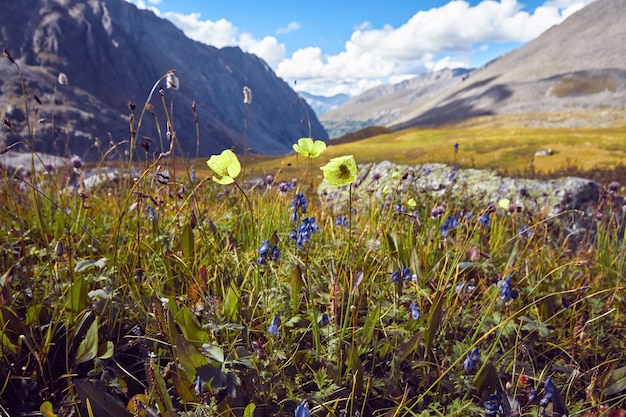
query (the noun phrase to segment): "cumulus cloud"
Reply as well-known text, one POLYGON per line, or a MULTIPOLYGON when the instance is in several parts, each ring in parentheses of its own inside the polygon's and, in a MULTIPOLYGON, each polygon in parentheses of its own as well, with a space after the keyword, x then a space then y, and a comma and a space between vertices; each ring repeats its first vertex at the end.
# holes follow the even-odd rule
POLYGON ((278 75, 289 80, 303 80, 297 88, 319 94, 329 85, 329 80, 358 80, 356 84, 338 83, 333 93, 354 91, 356 85, 364 86, 408 77, 424 71, 432 71, 446 68, 469 67, 476 64, 471 61, 471 54, 484 48, 491 43, 528 42, 552 26, 560 23, 567 17, 594 0, 550 0, 533 11, 525 11, 522 3, 515 0, 483 1, 473 6, 464 0, 454 0, 442 6, 418 12, 399 27, 385 26, 381 28, 373 28, 370 22, 364 22, 355 28, 343 51, 336 55, 327 56, 318 48, 306 48, 296 51, 288 58, 279 63, 276 69, 278 75))
MULTIPOLYGON (((524 43, 530 41, 552 26, 560 23, 566 18, 594 0, 548 0, 534 10, 526 10, 521 0, 483 0, 473 6, 467 0, 453 0, 439 7, 417 12, 403 24, 396 27, 389 25, 376 28, 367 20, 354 27, 350 39, 345 42, 343 50, 335 55, 327 55, 318 47, 307 47, 294 51, 288 58, 285 46, 272 36, 266 36, 260 39, 241 31, 229 21, 222 19, 216 21, 204 20, 196 13, 186 15, 170 12, 160 15, 171 21, 193 39, 216 47, 237 46, 262 58, 275 70, 278 75, 294 85, 296 89, 318 94, 329 95, 340 93, 357 94, 367 89, 384 83, 407 79, 426 71, 460 67, 469 68, 483 63, 471 61, 473 54, 485 50, 491 43, 524 43)), ((284 34, 300 29, 300 24, 294 21, 278 29, 275 33, 284 34)), ((154 5, 161 0, 134 0, 136 5, 159 12, 154 5)))
POLYGON ((295 21, 289 23, 284 27, 278 28, 276 31, 277 34, 285 34, 291 32, 296 31, 300 29, 300 23, 299 23, 295 21))

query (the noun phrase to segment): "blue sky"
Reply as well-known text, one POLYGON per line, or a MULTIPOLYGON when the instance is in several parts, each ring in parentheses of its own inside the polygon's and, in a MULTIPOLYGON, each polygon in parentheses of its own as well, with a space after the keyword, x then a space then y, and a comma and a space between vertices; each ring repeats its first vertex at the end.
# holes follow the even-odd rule
POLYGON ((264 59, 277 74, 298 90, 328 96, 340 93, 355 95, 380 84, 397 82, 437 69, 458 67, 475 68, 533 39, 552 26, 557 24, 594 0, 348 0, 295 2, 291 1, 224 0, 127 0, 141 8, 151 9, 158 15, 171 21, 193 39, 216 47, 237 46, 264 59))

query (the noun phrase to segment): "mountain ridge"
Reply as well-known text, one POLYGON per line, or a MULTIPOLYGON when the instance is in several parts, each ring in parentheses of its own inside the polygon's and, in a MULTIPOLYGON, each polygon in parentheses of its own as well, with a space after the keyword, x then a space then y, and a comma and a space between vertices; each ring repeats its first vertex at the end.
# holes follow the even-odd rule
MULTIPOLYGON (((343 106, 319 117, 332 137, 376 124, 398 130, 413 127, 432 127, 463 122, 479 116, 526 114, 530 119, 532 114, 567 111, 584 111, 590 109, 624 109, 626 104, 626 27, 626 8, 623 0, 596 0, 520 48, 503 55, 447 84, 443 84, 420 96, 408 97, 397 96, 395 92, 380 95, 374 100, 365 100, 363 96, 356 96, 343 106)), ((546 126, 559 126, 561 122, 556 121, 546 126)), ((529 120, 529 126, 540 122, 529 120)))
MULTIPOLYGON (((134 134, 151 138, 151 153, 159 142, 167 141, 167 115, 163 107, 169 107, 171 127, 185 155, 208 155, 232 147, 242 153, 244 141, 253 153, 282 154, 290 152, 293 141, 305 135, 324 140, 329 137, 308 105, 298 100, 298 95, 259 58, 234 47, 218 49, 189 39, 170 22, 122 0, 90 0, 83 2, 75 0, 27 0, 25 5, 10 4, 0 19, 0 42, 19 64, 27 83, 29 107, 38 106, 38 118, 46 120, 36 127, 35 148, 43 152, 61 152, 66 141, 70 152, 97 157, 97 144, 109 140, 119 144, 134 134), (135 103, 134 123, 138 123, 143 106, 155 82, 173 69, 180 83, 178 90, 155 91, 139 130, 131 133, 128 102, 135 103), (251 89, 254 101, 246 108, 242 90, 245 85, 251 89), (67 74, 69 85, 57 85, 58 72, 67 74), (192 104, 196 105, 200 142, 197 150, 196 124, 192 104), (34 93, 42 104, 30 99, 34 93), (60 126, 51 122, 63 120, 60 126), (162 93, 166 106, 161 101, 162 93)), ((24 137, 28 136, 18 73, 8 59, 0 63, 0 112, 24 137)), ((19 139, 3 130, 0 141, 9 144, 19 139)))

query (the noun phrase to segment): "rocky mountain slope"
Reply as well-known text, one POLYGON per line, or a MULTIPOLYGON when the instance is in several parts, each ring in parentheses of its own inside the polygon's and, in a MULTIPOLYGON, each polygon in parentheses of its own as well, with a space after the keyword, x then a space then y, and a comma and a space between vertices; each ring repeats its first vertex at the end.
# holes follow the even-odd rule
POLYGON ((417 105, 395 122, 395 128, 399 129, 412 126, 436 125, 465 120, 479 115, 532 113, 569 110, 610 109, 624 109, 626 104, 626 5, 625 0, 596 0, 567 19, 559 25, 551 28, 535 39, 522 47, 503 56, 474 71, 459 85, 417 105))
MULTIPOLYGON (((192 103, 196 106, 199 131, 199 155, 207 155, 234 146, 238 152, 243 152, 244 122, 247 118, 247 146, 254 152, 269 154, 287 153, 296 138, 310 135, 317 139, 327 139, 327 134, 312 111, 282 79, 278 78, 264 61, 237 48, 214 48, 191 40, 169 22, 122 0, 24 0, 5 4, 0 15, 0 44, 19 65, 24 76, 27 93, 23 96, 18 70, 8 59, 0 60, 0 117, 6 120, 25 137, 29 138, 26 119, 30 119, 31 130, 36 126, 35 149, 42 152, 75 153, 92 158, 98 157, 97 144, 106 151, 111 141, 115 143, 130 139, 129 103, 135 103, 134 129, 139 140, 151 139, 150 152, 168 145, 165 106, 172 117, 173 129, 184 154, 196 156, 196 126, 192 103), (172 69, 179 81, 178 90, 167 88, 165 80, 161 81, 162 95, 157 88, 138 129, 137 125, 145 102, 156 81, 172 69), (246 108, 242 91, 245 85, 252 90, 252 103, 246 108), (58 85, 57 78, 60 71, 67 75, 68 85, 58 85), (28 106, 28 115, 24 109, 24 100, 28 106)), ((9 144, 18 140, 16 135, 4 128, 0 130, 0 143, 9 144)))
MULTIPOLYGON (((410 92, 400 93, 394 89, 403 90, 402 85, 389 87, 391 91, 382 89, 368 92, 351 100, 339 109, 319 117, 333 138, 341 133, 376 124, 399 129, 415 126, 435 126, 464 121, 477 116, 508 114, 531 115, 537 113, 599 109, 626 109, 626 2, 622 0, 596 0, 558 25, 551 28, 529 43, 467 74, 452 78, 446 83, 434 84, 430 90, 418 85, 414 91, 424 93, 417 97, 410 92)), ((537 120, 528 115, 526 123, 554 126, 572 126, 572 120, 537 120)), ((580 123, 590 123, 586 119, 580 123)))

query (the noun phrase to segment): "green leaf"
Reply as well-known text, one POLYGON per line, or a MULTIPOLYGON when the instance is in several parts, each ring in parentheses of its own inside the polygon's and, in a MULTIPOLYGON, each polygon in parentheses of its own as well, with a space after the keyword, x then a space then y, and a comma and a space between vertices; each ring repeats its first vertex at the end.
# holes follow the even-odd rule
POLYGON ((489 394, 495 392, 501 392, 500 382, 497 371, 492 363, 488 363, 484 365, 476 376, 474 382, 477 389, 478 389, 479 397, 482 397, 485 393, 489 394))
POLYGON ((88 283, 83 279, 79 277, 70 287, 65 304, 65 307, 68 318, 71 322, 81 312, 87 308, 88 298, 88 283))
POLYGON ((97 356, 98 350, 98 321, 96 317, 90 326, 84 338, 79 345, 77 350, 75 359, 74 363, 77 365, 89 361, 93 359, 97 356))
POLYGON ((181 240, 181 247, 185 261, 189 263, 193 263, 195 256, 195 246, 193 230, 190 222, 184 225, 180 238, 181 240))
POLYGON ((202 328, 197 319, 184 305, 175 316, 175 321, 179 326, 185 338, 191 342, 202 343, 206 343, 210 341, 209 334, 202 328))
POLYGON ((223 303, 223 311, 227 321, 231 322, 235 322, 237 321, 239 305, 238 303, 239 299, 239 295, 237 290, 231 285, 229 288, 223 303))
POLYGON ((292 313, 295 314, 299 311, 300 298, 300 291, 304 284, 302 277, 302 270, 300 266, 296 264, 292 271, 291 288, 290 294, 292 313))
POLYGON ((362 341, 366 344, 371 342, 376 325, 378 323, 380 316, 380 306, 377 306, 373 311, 366 315, 365 322, 363 326, 362 341))
POLYGON ((244 417, 252 417, 254 416, 254 412, 256 408, 256 405, 252 402, 248 404, 244 410, 244 417))
POLYGON ((196 369, 208 363, 207 358, 192 344, 182 335, 178 334, 176 338, 177 356, 180 363, 190 379, 192 379, 196 374, 196 369))
POLYGON ((106 342, 101 344, 100 344, 98 348, 97 358, 103 360, 108 359, 112 357, 114 353, 114 346, 113 342, 109 341, 106 342))
POLYGON ((90 402, 94 417, 131 417, 123 404, 114 396, 108 393, 102 384, 97 384, 81 380, 75 380, 74 382, 75 390, 81 402, 85 405, 87 398, 90 402))
POLYGON ((427 352, 430 353, 432 348, 435 337, 439 329, 440 324, 442 316, 442 311, 443 295, 440 295, 438 299, 431 315, 429 321, 427 332, 427 342, 426 340, 427 352))
POLYGON ((362 362, 359 356, 357 347, 353 345, 349 351, 348 360, 348 364, 353 372, 353 384, 354 394, 357 398, 361 396, 363 390, 364 380, 363 382, 364 377, 363 373, 364 373, 362 362))
POLYGON ((392 360, 392 369, 396 369, 408 356, 416 350, 422 337, 422 333, 418 332, 413 335, 409 340, 398 349, 392 360))
POLYGON ((56 417, 56 415, 54 411, 52 403, 48 401, 44 401, 41 405, 39 411, 41 412, 44 417, 56 417))
POLYGON ((604 391, 605 396, 611 396, 619 393, 626 390, 626 366, 613 370, 608 381, 609 385, 604 391))

